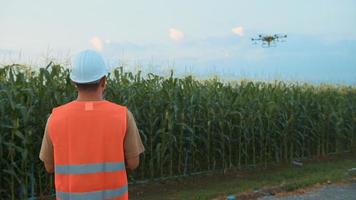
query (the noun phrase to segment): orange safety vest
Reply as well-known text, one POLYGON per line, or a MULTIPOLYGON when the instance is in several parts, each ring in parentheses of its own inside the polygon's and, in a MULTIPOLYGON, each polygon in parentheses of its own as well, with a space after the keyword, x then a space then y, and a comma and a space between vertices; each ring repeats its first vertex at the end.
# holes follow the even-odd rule
POLYGON ((127 108, 104 100, 102 101, 73 101, 69 103, 53 109, 49 122, 48 127, 50 137, 53 144, 54 152, 55 178, 56 198, 62 200, 100 200, 105 199, 124 200, 128 200, 128 190, 127 177, 125 168, 124 151, 123 143, 126 131, 126 118, 127 108))

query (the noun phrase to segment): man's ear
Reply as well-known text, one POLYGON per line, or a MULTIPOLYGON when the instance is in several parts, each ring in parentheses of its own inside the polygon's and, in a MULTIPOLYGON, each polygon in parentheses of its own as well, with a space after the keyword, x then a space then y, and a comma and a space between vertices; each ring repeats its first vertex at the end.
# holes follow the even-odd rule
POLYGON ((105 87, 106 85, 106 83, 107 79, 105 75, 100 81, 100 85, 101 87, 105 87))
POLYGON ((75 82, 71 81, 71 84, 77 89, 78 88, 75 82))

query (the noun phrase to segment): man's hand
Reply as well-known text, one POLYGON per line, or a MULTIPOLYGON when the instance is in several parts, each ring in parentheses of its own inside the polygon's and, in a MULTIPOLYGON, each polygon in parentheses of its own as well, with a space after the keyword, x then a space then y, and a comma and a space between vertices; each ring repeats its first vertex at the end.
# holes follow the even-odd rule
POLYGON ((138 167, 139 163, 139 154, 138 156, 130 158, 127 158, 125 164, 126 164, 126 168, 132 170, 136 169, 138 167))

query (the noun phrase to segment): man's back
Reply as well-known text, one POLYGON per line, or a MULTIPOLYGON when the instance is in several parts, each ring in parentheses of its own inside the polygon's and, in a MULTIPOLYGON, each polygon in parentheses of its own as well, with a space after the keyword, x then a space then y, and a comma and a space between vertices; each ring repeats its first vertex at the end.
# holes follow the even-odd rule
POLYGON ((48 126, 49 133, 54 149, 55 181, 57 197, 61 199, 73 199, 85 197, 84 199, 103 199, 121 197, 118 199, 127 199, 127 181, 125 168, 124 147, 123 147, 126 130, 126 116, 127 108, 104 100, 102 101, 74 101, 54 109, 50 118, 48 126))

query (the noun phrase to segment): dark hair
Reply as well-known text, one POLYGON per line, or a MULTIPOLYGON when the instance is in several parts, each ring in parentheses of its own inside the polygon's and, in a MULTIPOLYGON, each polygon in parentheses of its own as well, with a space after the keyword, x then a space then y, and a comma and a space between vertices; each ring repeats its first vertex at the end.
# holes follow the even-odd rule
POLYGON ((95 81, 87 83, 78 83, 74 82, 75 85, 77 86, 78 90, 87 91, 96 91, 98 88, 100 84, 100 82, 105 76, 95 81))

